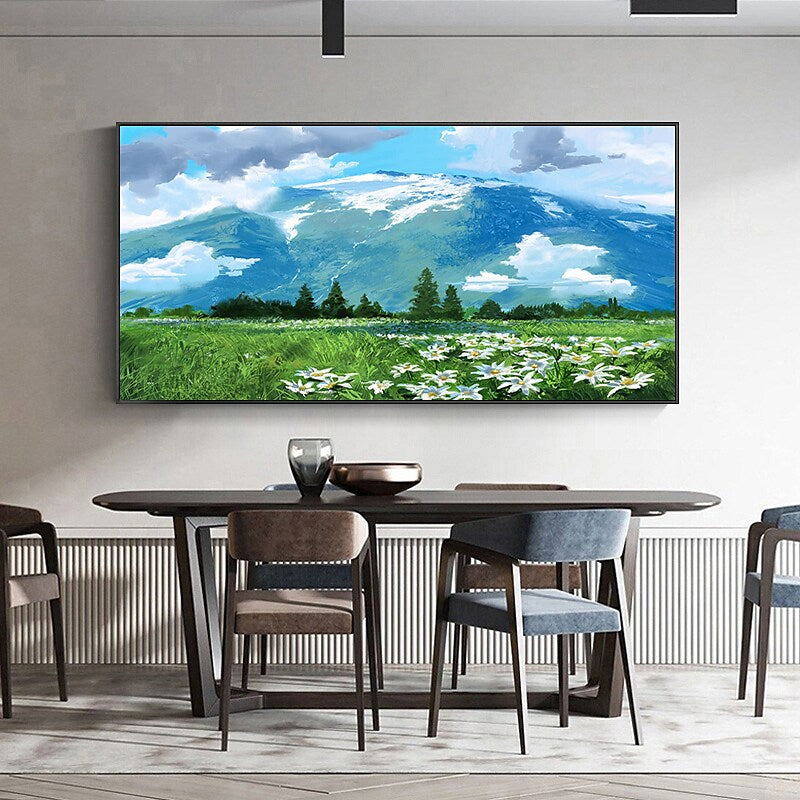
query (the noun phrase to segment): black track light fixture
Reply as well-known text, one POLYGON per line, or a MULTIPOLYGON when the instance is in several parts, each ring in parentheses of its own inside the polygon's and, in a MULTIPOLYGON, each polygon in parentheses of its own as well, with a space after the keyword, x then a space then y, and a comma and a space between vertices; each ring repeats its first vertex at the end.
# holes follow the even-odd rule
POLYGON ((630 0, 630 12, 631 16, 648 15, 684 15, 688 16, 697 15, 737 15, 737 0, 630 0))
POLYGON ((344 0, 322 0, 322 57, 344 57, 345 53, 344 46, 344 0))

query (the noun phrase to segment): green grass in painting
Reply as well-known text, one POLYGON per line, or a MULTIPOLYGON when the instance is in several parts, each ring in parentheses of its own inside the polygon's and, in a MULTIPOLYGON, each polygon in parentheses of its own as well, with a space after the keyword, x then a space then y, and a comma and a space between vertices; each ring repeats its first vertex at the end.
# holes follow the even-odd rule
POLYGON ((397 319, 361 321, 357 320, 270 321, 125 319, 120 321, 120 396, 122 400, 364 400, 436 399, 531 400, 636 400, 669 401, 675 399, 674 319, 656 319, 645 321, 581 319, 532 321, 405 322, 397 319), (372 386, 377 380, 392 384, 372 386), (321 372, 311 377, 312 368, 321 372))

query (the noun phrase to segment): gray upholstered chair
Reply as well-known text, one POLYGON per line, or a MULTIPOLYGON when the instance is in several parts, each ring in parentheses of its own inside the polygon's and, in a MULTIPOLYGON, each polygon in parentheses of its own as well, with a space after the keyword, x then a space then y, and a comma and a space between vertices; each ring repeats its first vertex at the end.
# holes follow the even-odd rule
MULTIPOLYGON (((485 564, 471 563, 468 557, 462 556, 457 560, 455 583, 457 591, 498 589, 503 587, 503 578, 499 571, 485 564)), ((462 483, 455 485, 455 491, 519 490, 524 491, 567 491, 569 486, 556 483, 462 483)), ((461 675, 466 675, 467 671, 469 639, 469 627, 457 626, 454 631, 452 653, 451 689, 457 689, 459 670, 461 675)), ((555 575, 551 566, 542 564, 520 564, 521 588, 526 589, 555 588, 555 575)), ((588 565, 584 562, 569 566, 569 590, 580 593, 585 599, 590 597, 588 565)), ((569 641, 569 671, 573 676, 576 672, 576 655, 575 636, 570 636, 569 641)), ((584 651, 587 673, 591 659, 592 637, 588 632, 584 637, 584 651)))
POLYGON ((800 608, 800 576, 775 575, 776 548, 783 541, 800 542, 800 506, 786 506, 763 510, 760 521, 750 525, 748 537, 745 570, 742 632, 738 695, 738 699, 745 699, 754 606, 759 606, 759 634, 758 638, 755 707, 755 716, 763 717, 770 629, 772 608, 800 608), (761 568, 759 572, 759 553, 761 557, 761 568))
POLYGON ((4 718, 12 718, 10 639, 11 609, 39 602, 48 602, 51 620, 54 650, 60 701, 67 701, 64 632, 61 602, 60 581, 56 530, 52 524, 42 520, 39 510, 9 505, 0 505, 0 678, 2 682, 2 712, 4 718), (13 577, 10 571, 9 540, 15 537, 34 535, 41 537, 44 554, 45 572, 13 577))
POLYGON ((224 622, 224 637, 220 726, 223 750, 227 750, 234 635, 305 634, 352 634, 354 644, 355 684, 354 704, 357 712, 358 750, 365 749, 364 719, 363 640, 364 620, 366 624, 373 728, 379 730, 377 671, 374 642, 375 637, 372 563, 369 557, 370 542, 368 525, 365 519, 354 512, 341 510, 236 511, 228 516, 228 551, 224 622), (237 589, 237 573, 239 561, 266 564, 277 561, 289 564, 348 561, 351 574, 349 590, 262 589, 256 588, 237 589))
POLYGON ((642 743, 633 683, 632 645, 621 558, 630 519, 630 511, 614 509, 541 511, 459 524, 452 526, 450 538, 443 542, 439 572, 434 637, 428 736, 437 736, 447 622, 510 633, 521 753, 528 753, 527 712, 527 695, 524 654, 524 635, 556 635, 558 644, 558 707, 561 727, 568 726, 568 636, 573 634, 614 632, 618 635, 635 744, 642 743), (461 554, 499 569, 504 580, 504 591, 451 592, 455 561, 461 554), (599 561, 611 587, 611 605, 607 606, 569 593, 569 563, 599 561), (522 590, 520 574, 520 561, 554 563, 556 589, 522 590))

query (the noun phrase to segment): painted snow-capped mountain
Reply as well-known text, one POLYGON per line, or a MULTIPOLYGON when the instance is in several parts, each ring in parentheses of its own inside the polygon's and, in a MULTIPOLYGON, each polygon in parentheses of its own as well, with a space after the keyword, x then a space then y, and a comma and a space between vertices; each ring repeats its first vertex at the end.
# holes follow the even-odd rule
POLYGON ((455 284, 465 305, 476 305, 491 297, 503 307, 557 301, 570 306, 587 299, 600 303, 613 296, 626 306, 646 310, 675 308, 675 220, 671 214, 653 213, 645 206, 611 200, 598 204, 552 195, 512 182, 448 174, 432 175, 379 172, 274 189, 268 200, 250 211, 230 206, 170 223, 122 234, 120 244, 122 311, 145 305, 158 309, 189 304, 206 311, 218 301, 244 292, 264 298, 294 300, 301 285, 307 282, 318 300, 325 296, 336 278, 351 303, 365 293, 389 310, 406 310, 421 268, 430 267, 442 293, 446 285, 455 284))

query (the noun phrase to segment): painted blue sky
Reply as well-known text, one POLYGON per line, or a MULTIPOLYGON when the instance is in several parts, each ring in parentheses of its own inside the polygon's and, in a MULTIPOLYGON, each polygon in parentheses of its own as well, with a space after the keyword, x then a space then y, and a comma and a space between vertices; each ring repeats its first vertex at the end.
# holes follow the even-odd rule
POLYGON ((516 182, 560 196, 583 199, 600 204, 621 202, 638 204, 655 213, 674 213, 674 126, 550 125, 510 126, 487 125, 457 126, 271 126, 124 126, 120 126, 121 230, 125 231, 155 226, 231 204, 253 211, 267 203, 279 186, 311 183, 386 170, 408 173, 457 174, 516 182))

